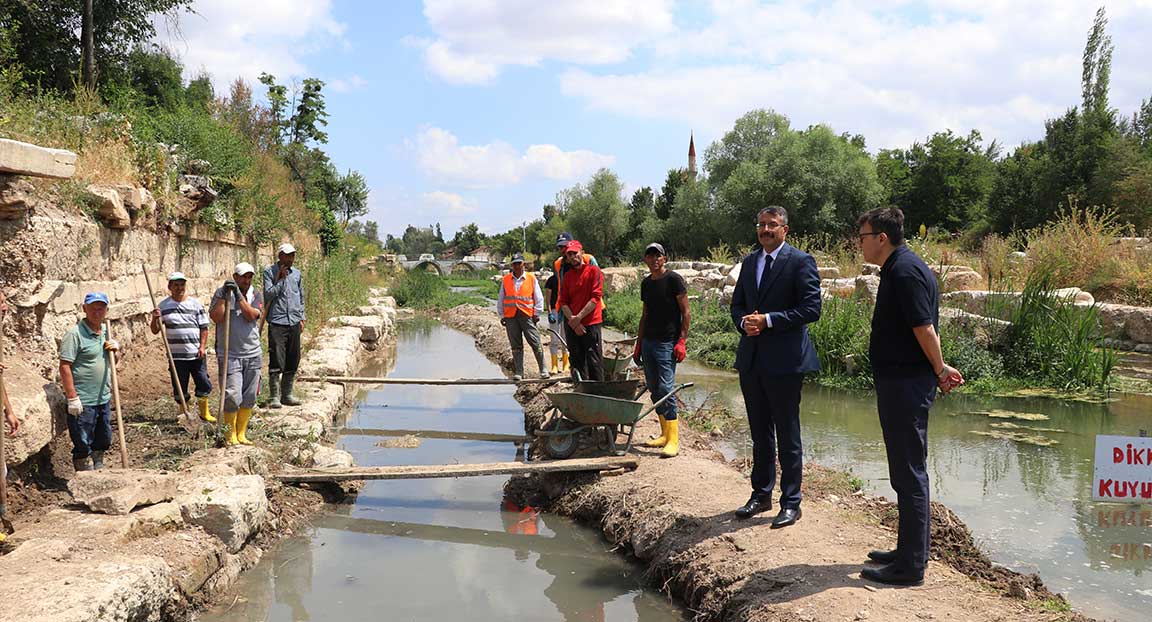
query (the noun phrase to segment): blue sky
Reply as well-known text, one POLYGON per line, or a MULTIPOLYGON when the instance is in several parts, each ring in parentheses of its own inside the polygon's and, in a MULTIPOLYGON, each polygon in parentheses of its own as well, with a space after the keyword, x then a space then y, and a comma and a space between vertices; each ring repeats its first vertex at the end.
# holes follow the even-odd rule
MULTIPOLYGON (((684 166, 689 132, 694 130, 699 154, 745 111, 764 106, 786 114, 796 128, 824 122, 839 132, 863 133, 870 149, 907 145, 946 128, 965 133, 974 128, 1008 146, 1043 135, 1043 122, 1079 101, 1080 54, 1097 5, 1077 0, 903 1, 842 2, 725 0, 682 2, 670 0, 448 0, 402 1, 272 0, 195 0, 196 15, 182 16, 178 36, 164 27, 159 38, 183 58, 188 75, 207 69, 220 90, 239 75, 251 82, 264 70, 287 82, 313 76, 327 81, 329 152, 339 168, 360 170, 369 181, 371 214, 382 232, 399 233, 407 225, 441 224, 446 237, 471 221, 492 234, 537 217, 559 190, 585 181, 602 165, 618 173, 629 192, 645 184, 658 188, 669 168, 684 166)), ((1114 46, 1111 104, 1127 115, 1152 92, 1152 0, 1106 2, 1114 46)))

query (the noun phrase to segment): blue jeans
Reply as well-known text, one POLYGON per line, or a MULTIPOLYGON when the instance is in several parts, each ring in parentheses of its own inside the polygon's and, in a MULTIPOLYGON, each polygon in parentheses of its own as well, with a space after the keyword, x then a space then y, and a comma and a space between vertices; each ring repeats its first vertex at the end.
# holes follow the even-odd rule
POLYGON ((112 432, 110 422, 110 402, 94 406, 84 406, 80 415, 76 416, 68 415, 67 420, 70 437, 73 443, 72 454, 74 458, 80 459, 88 457, 94 451, 106 451, 111 445, 112 432))
MULTIPOLYGON (((641 343, 641 353, 646 383, 649 389, 653 402, 657 401, 669 394, 672 390, 674 385, 676 364, 673 352, 676 341, 663 341, 651 339, 643 339, 641 343)), ((657 413, 666 420, 675 420, 677 416, 677 403, 674 396, 656 408, 657 413)))

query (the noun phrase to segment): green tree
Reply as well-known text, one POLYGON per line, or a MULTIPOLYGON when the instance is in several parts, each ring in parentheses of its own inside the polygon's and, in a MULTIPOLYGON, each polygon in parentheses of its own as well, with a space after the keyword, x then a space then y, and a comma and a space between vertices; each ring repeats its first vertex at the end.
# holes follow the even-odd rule
POLYGON ((314 200, 307 203, 308 208, 320 216, 321 224, 318 233, 324 255, 331 255, 339 251, 342 239, 342 230, 329 206, 321 201, 314 200))
POLYGON ((453 239, 452 245, 456 250, 456 255, 461 258, 470 254, 484 244, 484 236, 479 230, 478 226, 474 223, 469 223, 459 229, 453 239))
POLYGON ((157 45, 142 45, 136 47, 128 54, 123 74, 127 79, 127 86, 135 91, 144 105, 159 107, 168 110, 175 110, 185 102, 185 91, 182 77, 183 65, 167 50, 157 45))
POLYGON ((623 186, 616 174, 607 169, 600 169, 585 186, 573 186, 567 209, 567 220, 574 236, 581 241, 588 250, 598 256, 602 254, 609 257, 621 255, 623 250, 618 244, 628 230, 628 210, 622 197, 623 186))
POLYGON ((368 213, 368 200, 369 192, 365 178, 358 172, 350 169, 347 174, 341 177, 337 183, 338 191, 334 202, 335 204, 334 211, 340 214, 345 225, 354 218, 364 215, 368 213))
POLYGON ((907 230, 912 231, 923 225, 957 232, 983 216, 988 195, 992 188, 995 174, 994 159, 998 150, 996 143, 983 148, 980 133, 974 130, 967 137, 955 135, 950 130, 934 134, 924 143, 915 143, 908 149, 883 150, 876 156, 878 177, 886 192, 886 201, 903 209, 907 230))
POLYGON ((185 100, 188 106, 198 110, 209 111, 215 99, 215 95, 211 80, 211 76, 206 72, 202 70, 197 76, 190 81, 185 91, 185 100))
POLYGON ((632 196, 629 206, 629 229, 632 231, 638 231, 643 222, 656 216, 655 211, 655 198, 651 187, 645 186, 635 191, 632 196))
MULTIPOLYGON (((72 90, 77 71, 81 65, 81 39, 84 3, 73 0, 0 0, 0 27, 17 31, 16 56, 31 83, 41 88, 68 92, 72 90)), ((191 10, 192 0, 95 0, 92 4, 92 31, 96 80, 101 84, 117 76, 125 65, 127 57, 136 46, 151 41, 156 33, 155 26, 159 18, 177 22, 181 10, 191 10)))
POLYGON ((653 207, 655 215, 661 220, 667 220, 675 203, 677 191, 684 182, 686 175, 685 169, 670 169, 666 175, 666 179, 659 195, 655 197, 653 207))
POLYGON ((688 258, 699 258, 707 256, 709 248, 720 243, 727 228, 713 207, 706 183, 689 180, 682 186, 677 194, 675 204, 665 226, 667 231, 692 232, 685 235, 674 235, 660 242, 666 243, 666 251, 679 257, 688 258))

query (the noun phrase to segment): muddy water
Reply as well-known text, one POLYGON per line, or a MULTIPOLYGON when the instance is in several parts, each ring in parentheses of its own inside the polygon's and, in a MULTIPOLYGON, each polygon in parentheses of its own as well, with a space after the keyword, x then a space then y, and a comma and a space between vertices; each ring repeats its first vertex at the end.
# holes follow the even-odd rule
MULTIPOLYGON (((1130 395, 1105 405, 1076 404, 1044 399, 996 399, 952 395, 938 400, 929 420, 929 462, 933 498, 948 505, 967 523, 980 545, 994 561, 1025 573, 1037 572, 1052 590, 1065 594, 1079 611, 1100 619, 1147 620, 1152 609, 1152 504, 1142 506, 1092 502, 1091 495, 1095 434, 1137 435, 1140 429, 1152 431, 1152 398, 1130 395), (1032 427, 1030 434, 1059 444, 1043 446, 983 435, 1022 431, 1032 427), (1047 420, 1000 419, 974 412, 1000 410, 1045 415, 1047 420), (1015 429, 996 424, 1018 424, 1015 429)), ((892 497, 873 396, 806 385, 801 407, 806 459, 825 465, 851 471, 864 481, 866 491, 892 497)), ((743 417, 745 411, 735 375, 690 364, 682 367, 677 379, 698 382, 685 399, 695 405, 711 392, 743 417)), ((741 430, 728 437, 732 453, 748 454, 746 431, 741 430)))
MULTIPOLYGON (((507 476, 445 480, 368 482, 354 504, 330 507, 305 536, 286 539, 243 578, 218 607, 200 616, 200 620, 340 621, 417 620, 618 620, 671 621, 686 618, 662 596, 640 587, 639 569, 609 549, 598 533, 561 518, 504 506, 502 492, 507 476)), ((364 393, 346 423, 350 428, 419 429, 523 434, 522 412, 509 387, 442 387, 390 386, 364 393)), ((404 323, 398 340, 394 377, 501 377, 501 372, 474 348, 472 338, 433 323, 404 323)), ((361 466, 506 461, 517 459, 513 444, 423 439, 417 448, 383 448, 380 437, 344 435, 340 441, 361 466)))

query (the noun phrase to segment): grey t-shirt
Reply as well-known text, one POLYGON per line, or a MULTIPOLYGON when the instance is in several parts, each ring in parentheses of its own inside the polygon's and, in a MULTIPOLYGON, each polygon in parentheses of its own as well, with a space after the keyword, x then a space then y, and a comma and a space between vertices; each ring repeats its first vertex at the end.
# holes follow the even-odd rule
MULTIPOLYGON (((242 315, 239 305, 233 302, 229 328, 228 345, 228 355, 230 359, 237 359, 257 357, 262 356, 259 327, 259 319, 249 320, 242 315)), ((250 286, 246 296, 247 300, 252 307, 263 308, 263 298, 261 292, 250 286)), ((220 345, 224 338, 224 325, 220 322, 216 327, 216 346, 218 357, 221 350, 220 345)), ((219 288, 213 294, 209 309, 214 308, 218 301, 224 297, 224 288, 219 288)))

